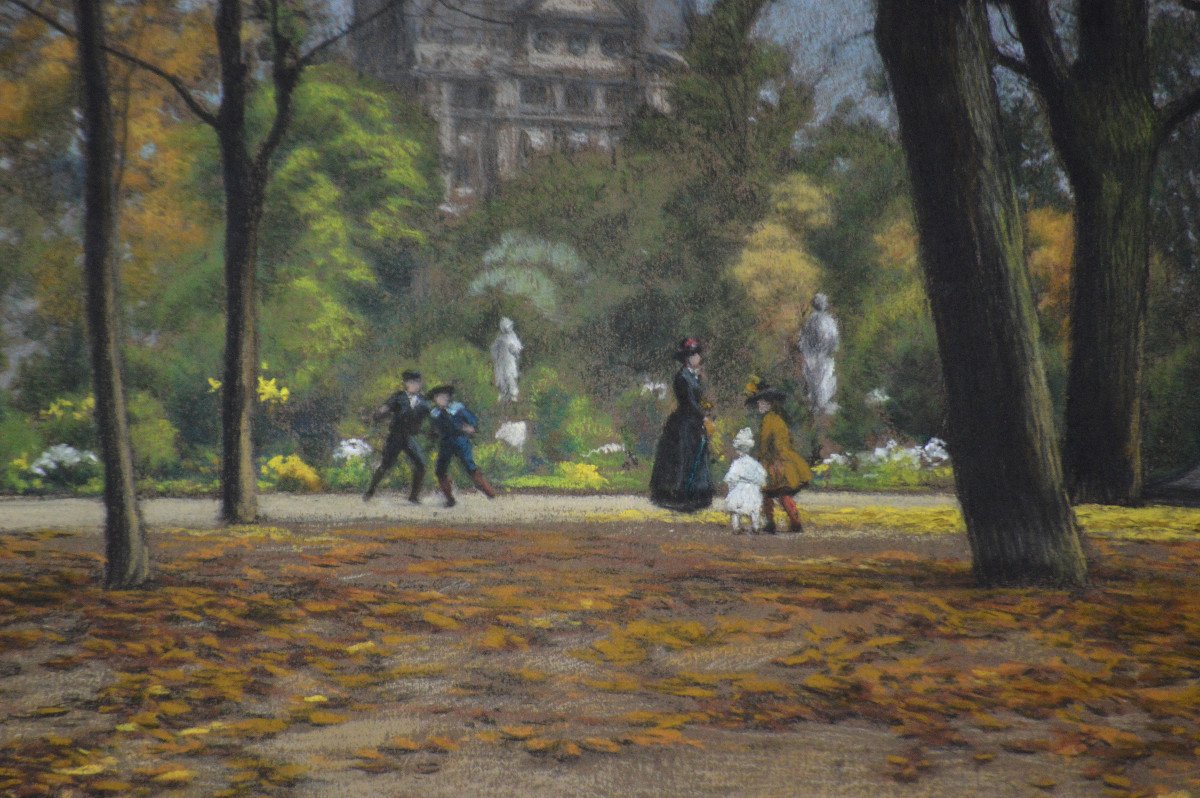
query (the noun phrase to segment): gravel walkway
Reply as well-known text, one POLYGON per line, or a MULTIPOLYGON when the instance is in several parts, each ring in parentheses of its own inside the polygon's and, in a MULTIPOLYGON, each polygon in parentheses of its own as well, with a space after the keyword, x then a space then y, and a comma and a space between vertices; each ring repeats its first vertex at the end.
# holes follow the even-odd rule
MULTIPOLYGON (((401 494, 384 494, 365 504, 358 495, 338 494, 293 495, 289 494, 268 494, 259 497, 260 522, 293 524, 412 523, 437 526, 481 524, 541 524, 588 520, 589 516, 635 511, 657 511, 646 497, 633 495, 596 495, 574 496, 521 493, 502 495, 492 502, 473 492, 463 492, 455 509, 444 508, 439 496, 427 495, 422 505, 410 505, 401 494)), ((0 499, 0 531, 40 528, 101 530, 104 521, 103 507, 100 499, 15 497, 0 499)), ((217 525, 218 501, 206 498, 159 498, 142 501, 143 514, 151 527, 209 528, 217 525)), ((882 505, 894 507, 951 507, 955 502, 953 495, 925 493, 915 494, 827 492, 801 493, 801 507, 826 508, 882 505)), ((713 506, 720 509, 720 499, 713 506)))

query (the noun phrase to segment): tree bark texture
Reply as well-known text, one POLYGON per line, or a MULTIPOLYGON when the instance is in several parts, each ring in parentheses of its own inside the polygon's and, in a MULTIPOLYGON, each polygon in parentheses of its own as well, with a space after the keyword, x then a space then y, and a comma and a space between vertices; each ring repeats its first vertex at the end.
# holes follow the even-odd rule
POLYGON ((1067 488, 1078 503, 1132 503, 1140 500, 1143 484, 1141 427, 1142 381, 1149 267, 1149 200, 1157 150, 1166 133, 1166 118, 1155 108, 1150 70, 1147 0, 1088 0, 1078 3, 1078 57, 1069 64, 1061 49, 1046 0, 1014 0, 1011 6, 1025 54, 1026 70, 1050 121, 1051 134, 1074 192, 1075 243, 1070 302, 1069 353, 1063 453, 1067 488))
POLYGON ((893 90, 913 189, 922 263, 946 382, 950 442, 958 494, 967 527, 976 578, 982 584, 1038 584, 1079 585, 1086 580, 1086 565, 1075 520, 1065 492, 1036 330, 1036 321, 1024 256, 1023 232, 1013 179, 1002 152, 997 102, 991 71, 993 57, 983 0, 879 0, 875 34, 893 90))
POLYGON ((104 581, 106 588, 125 589, 140 586, 149 576, 148 546, 136 494, 134 466, 124 392, 117 301, 118 276, 115 256, 114 135, 106 59, 102 0, 74 0, 81 72, 85 162, 84 270, 87 320, 90 337, 96 419, 104 473, 106 567, 104 581))
POLYGON ((247 143, 246 116, 248 67, 243 56, 241 7, 238 0, 220 0, 215 21, 221 70, 222 98, 215 125, 220 147, 225 198, 225 231, 224 254, 226 298, 226 330, 222 392, 222 443, 221 514, 226 523, 253 523, 257 518, 257 481, 254 465, 252 425, 258 369, 256 273, 257 239, 263 205, 265 180, 258 174, 247 143))

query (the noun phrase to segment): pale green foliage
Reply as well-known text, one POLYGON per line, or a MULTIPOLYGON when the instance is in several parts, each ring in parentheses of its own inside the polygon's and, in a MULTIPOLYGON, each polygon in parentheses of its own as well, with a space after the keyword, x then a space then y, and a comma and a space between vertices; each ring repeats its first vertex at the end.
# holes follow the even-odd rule
POLYGON ((573 247, 563 242, 553 243, 542 238, 517 231, 506 231, 499 242, 484 253, 482 261, 486 270, 471 282, 469 290, 472 295, 482 295, 492 290, 497 290, 507 295, 525 297, 545 316, 552 317, 558 313, 560 288, 556 280, 568 286, 578 281, 586 273, 586 264, 573 247))

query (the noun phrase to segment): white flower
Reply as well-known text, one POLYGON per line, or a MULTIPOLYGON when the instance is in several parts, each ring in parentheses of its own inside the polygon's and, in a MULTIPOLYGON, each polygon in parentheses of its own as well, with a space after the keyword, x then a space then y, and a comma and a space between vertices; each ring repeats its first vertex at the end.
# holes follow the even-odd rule
POLYGON ((365 440, 356 438, 342 440, 332 455, 335 462, 347 462, 353 459, 365 459, 372 453, 373 449, 365 440))
POLYGON ((40 476, 46 476, 49 471, 73 467, 84 463, 95 464, 99 462, 98 458, 95 453, 86 450, 80 451, 67 444, 57 444, 44 451, 30 467, 30 471, 40 476))
POLYGON ((668 387, 665 383, 646 380, 641 387, 641 395, 651 394, 655 395, 658 399, 662 400, 667 397, 668 387))
POLYGON ((869 460, 876 462, 884 462, 891 459, 896 459, 894 456, 899 444, 893 439, 889 439, 883 447, 876 447, 868 457, 869 460))
POLYGON ((935 437, 929 440, 921 450, 923 458, 932 465, 937 465, 945 462, 950 459, 950 455, 946 447, 946 441, 935 437))
POLYGON ((850 458, 843 454, 837 453, 833 453, 823 460, 823 464, 828 465, 845 465, 850 462, 850 458))
POLYGON ((880 387, 868 392, 864 398, 865 404, 872 407, 885 405, 891 398, 884 388, 880 387))
POLYGON ((623 452, 625 451, 625 446, 620 443, 613 442, 600 446, 589 451, 584 455, 585 457, 597 454, 613 454, 623 452))

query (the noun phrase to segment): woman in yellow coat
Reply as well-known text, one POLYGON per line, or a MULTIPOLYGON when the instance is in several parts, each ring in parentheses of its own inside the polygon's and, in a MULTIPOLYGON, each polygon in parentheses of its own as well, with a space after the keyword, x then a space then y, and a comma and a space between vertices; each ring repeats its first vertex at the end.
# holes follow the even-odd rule
POLYGON ((750 386, 746 404, 756 409, 762 416, 758 437, 757 458, 768 473, 768 481, 763 490, 763 517, 766 523, 765 531, 772 534, 776 531, 773 518, 774 502, 777 498, 789 518, 789 532, 802 532, 803 528, 794 498, 795 494, 812 481, 813 475, 809 465, 793 447, 789 427, 778 407, 787 397, 783 391, 755 381, 750 386))

